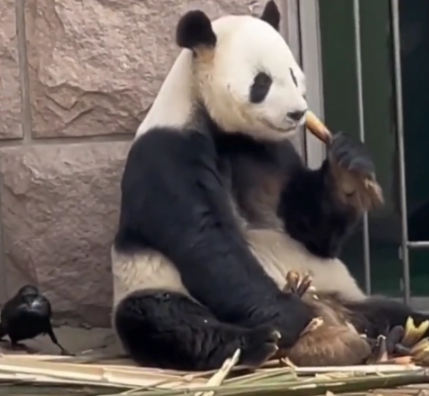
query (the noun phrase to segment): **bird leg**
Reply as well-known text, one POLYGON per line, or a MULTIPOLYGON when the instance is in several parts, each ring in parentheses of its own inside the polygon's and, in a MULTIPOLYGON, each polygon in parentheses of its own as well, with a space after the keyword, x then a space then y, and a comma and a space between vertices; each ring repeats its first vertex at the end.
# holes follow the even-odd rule
POLYGON ((49 322, 49 327, 46 333, 50 338, 52 342, 53 343, 59 347, 61 351, 61 355, 65 355, 72 356, 74 355, 72 354, 65 349, 59 342, 54 332, 51 324, 49 322))

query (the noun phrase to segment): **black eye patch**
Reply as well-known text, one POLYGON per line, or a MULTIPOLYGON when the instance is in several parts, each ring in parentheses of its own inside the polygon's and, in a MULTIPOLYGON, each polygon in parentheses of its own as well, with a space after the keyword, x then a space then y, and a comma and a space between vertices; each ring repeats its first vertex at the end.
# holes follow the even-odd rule
POLYGON ((288 69, 290 70, 290 73, 293 81, 296 87, 297 86, 298 86, 297 80, 295 75, 292 69, 293 68, 288 69))
POLYGON ((268 93, 270 89, 272 82, 272 78, 267 74, 263 72, 259 72, 255 77, 252 85, 250 89, 250 102, 255 103, 260 103, 264 100, 268 93))

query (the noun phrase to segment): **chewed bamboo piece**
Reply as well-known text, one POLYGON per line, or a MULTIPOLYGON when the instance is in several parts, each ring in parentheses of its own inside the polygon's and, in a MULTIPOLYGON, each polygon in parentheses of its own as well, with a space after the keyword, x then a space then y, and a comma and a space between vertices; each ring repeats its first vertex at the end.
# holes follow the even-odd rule
POLYGON ((326 144, 328 144, 332 137, 331 133, 321 120, 311 111, 307 111, 306 116, 306 120, 305 125, 307 128, 313 135, 326 144))
MULTIPOLYGON (((209 386, 220 386, 226 378, 232 369, 238 362, 241 353, 240 349, 237 349, 233 356, 225 361, 223 365, 220 370, 215 373, 208 381, 206 385, 209 386)), ((206 392, 197 392, 194 396, 212 396, 216 393, 213 391, 206 392)))

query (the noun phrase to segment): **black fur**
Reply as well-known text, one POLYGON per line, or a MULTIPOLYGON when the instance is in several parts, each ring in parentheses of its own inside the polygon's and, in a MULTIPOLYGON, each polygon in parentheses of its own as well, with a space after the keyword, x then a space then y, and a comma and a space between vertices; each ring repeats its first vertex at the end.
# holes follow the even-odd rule
MULTIPOLYGON (((357 224, 359 217, 352 208, 345 207, 334 197, 334 187, 330 178, 328 159, 319 170, 312 170, 304 166, 303 162, 290 141, 279 142, 258 142, 242 134, 223 134, 219 131, 216 135, 217 148, 220 156, 227 156, 232 163, 233 175, 233 184, 236 189, 237 199, 250 223, 258 222, 249 211, 248 204, 253 205, 253 201, 247 204, 246 199, 258 183, 259 174, 255 175, 255 168, 264 169, 265 175, 274 174, 279 172, 289 177, 282 190, 281 198, 278 209, 278 214, 284 221, 285 231, 295 239, 304 244, 309 251, 319 257, 326 258, 338 257, 342 244, 357 224)), ((339 157, 337 151, 338 147, 348 149, 352 154, 356 143, 345 135, 338 137, 340 144, 332 146, 330 154, 335 158, 339 157)), ((356 162, 356 156, 351 155, 348 161, 356 162)))
MULTIPOLYGON (((160 127, 147 133, 136 141, 130 151, 122 180, 122 198, 120 224, 115 243, 117 250, 124 252, 133 252, 154 249, 166 255, 179 269, 184 285, 193 297, 210 309, 217 319, 232 324, 253 328, 262 324, 268 324, 282 332, 281 347, 290 347, 314 314, 296 295, 282 293, 273 281, 268 277, 250 252, 245 241, 238 228, 227 198, 223 180, 217 169, 217 154, 212 140, 209 135, 196 132, 185 133, 160 127)), ((176 313, 182 319, 178 323, 173 316, 169 319, 177 324, 171 328, 195 327, 195 317, 176 313)), ((226 346, 222 355, 225 359, 229 350, 226 346)), ((181 338, 185 345, 194 341, 181 338)), ((152 323, 153 328, 157 328, 163 324, 152 323)), ((171 304, 171 311, 177 306, 171 304)), ((213 332, 222 330, 219 326, 213 332)), ((238 331, 236 337, 243 337, 238 331)))
MULTIPOLYGON (((176 31, 176 42, 179 47, 186 48, 193 50, 200 46, 215 47, 217 40, 217 38, 212 28, 211 22, 208 16, 200 10, 194 10, 186 13, 179 21, 176 31)), ((260 19, 268 23, 279 32, 281 15, 277 6, 273 0, 270 0, 266 5, 260 19)))
POLYGON ((345 303, 346 307, 356 314, 353 317, 353 323, 359 331, 368 335, 368 337, 375 338, 380 334, 387 335, 390 329, 399 325, 404 326, 406 321, 409 316, 413 317, 414 321, 418 325, 425 320, 429 319, 429 315, 420 313, 414 311, 408 306, 400 302, 381 296, 375 296, 359 302, 345 303))
POLYGON ((0 339, 7 335, 9 336, 13 347, 19 346, 19 342, 24 340, 31 339, 43 334, 47 334, 50 338, 52 342, 58 346, 63 354, 69 354, 59 343, 54 332, 50 321, 51 317, 51 306, 49 300, 41 294, 36 287, 27 285, 21 288, 14 297, 7 301, 4 306, 1 313, 0 334, 0 339))
POLYGON ((289 183, 288 188, 283 191, 281 203, 279 209, 279 215, 285 220, 285 229, 293 238, 303 243, 312 254, 324 258, 331 258, 338 257, 344 241, 354 228, 358 218, 353 211, 341 205, 335 203, 332 190, 328 189, 328 163, 326 162, 319 170, 299 169, 289 183))
POLYGON ((270 327, 263 326, 251 330, 220 323, 207 308, 193 302, 182 294, 169 291, 157 290, 147 290, 131 294, 119 304, 115 322, 116 328, 121 338, 126 341, 125 348, 136 362, 144 366, 153 366, 184 370, 205 370, 219 368, 228 356, 232 356, 238 347, 242 350, 241 359, 242 364, 253 367, 257 367, 276 351, 276 344, 277 338, 270 327))
POLYGON ((328 155, 339 165, 344 169, 356 171, 365 174, 375 174, 375 166, 363 142, 351 140, 351 139, 341 132, 339 132, 333 136, 330 145, 328 155))
MULTIPOLYGON (((325 161, 319 170, 313 170, 303 167, 299 167, 291 178, 286 189, 284 189, 279 209, 279 213, 282 218, 287 220, 285 227, 286 231, 295 239, 303 243, 310 252, 317 256, 324 258, 333 258, 338 257, 344 242, 354 229, 361 218, 353 208, 341 204, 335 196, 335 186, 329 171, 329 160, 325 161)), ((357 143, 343 134, 335 138, 335 143, 330 146, 328 155, 337 163, 347 169, 356 164, 367 164, 366 170, 373 169, 372 162, 368 156, 364 156, 359 152, 355 153, 357 143)))
POLYGON ((251 85, 249 95, 249 101, 252 103, 262 103, 266 97, 272 85, 272 78, 267 74, 263 72, 259 72, 254 78, 253 84, 251 85))
POLYGON ((262 14, 261 19, 268 23, 275 29, 279 32, 281 15, 277 6, 274 0, 269 0, 271 1, 268 1, 262 14))
POLYGON ((209 47, 214 47, 216 44, 217 38, 212 28, 211 21, 205 13, 199 10, 194 10, 187 13, 181 18, 178 24, 176 32, 176 42, 179 47, 193 49, 201 45, 209 47))

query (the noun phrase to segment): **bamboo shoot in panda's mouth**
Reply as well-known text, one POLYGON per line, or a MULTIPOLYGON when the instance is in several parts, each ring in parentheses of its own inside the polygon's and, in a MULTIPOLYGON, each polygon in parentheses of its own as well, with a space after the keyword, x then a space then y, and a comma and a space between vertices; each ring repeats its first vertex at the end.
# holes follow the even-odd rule
POLYGON ((307 111, 306 115, 305 126, 313 135, 327 145, 331 140, 332 136, 330 131, 320 119, 311 111, 307 111))

